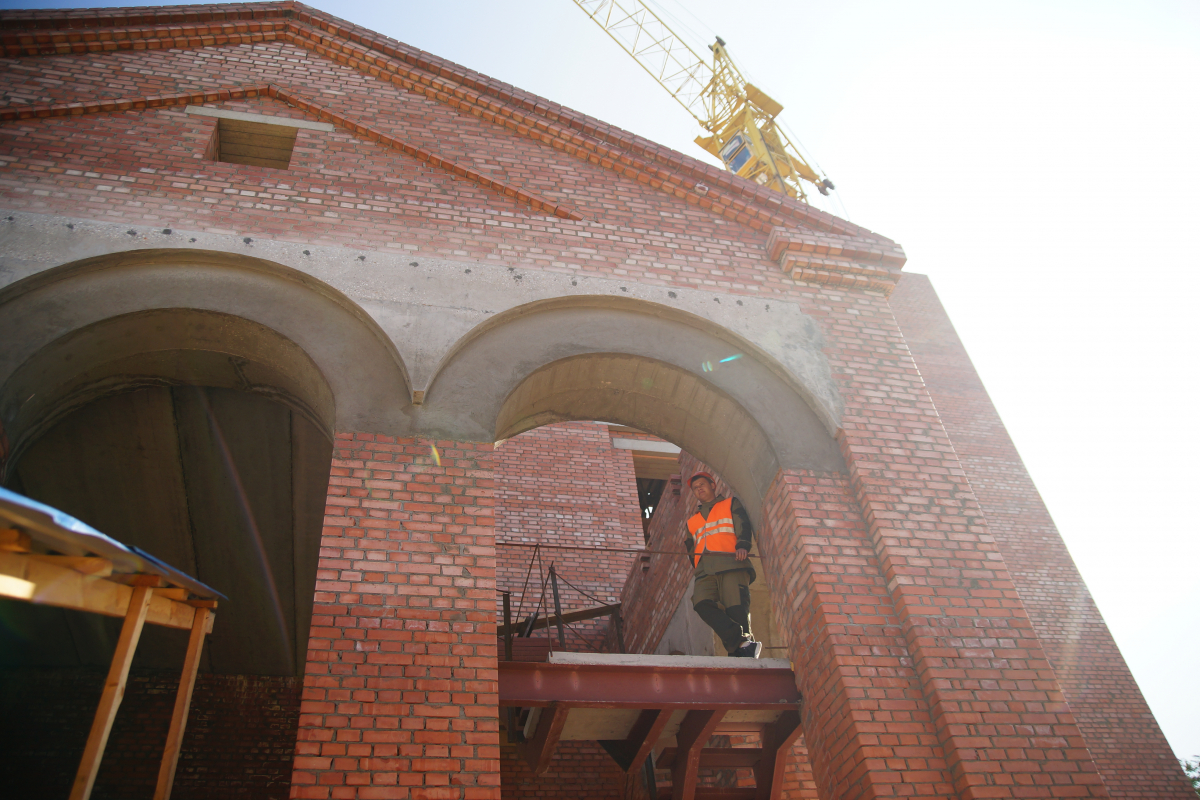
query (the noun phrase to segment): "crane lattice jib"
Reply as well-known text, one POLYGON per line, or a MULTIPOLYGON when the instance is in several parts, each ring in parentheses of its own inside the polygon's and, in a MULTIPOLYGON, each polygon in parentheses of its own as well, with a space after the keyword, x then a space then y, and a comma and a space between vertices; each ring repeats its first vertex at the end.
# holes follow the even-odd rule
POLYGON ((696 139, 697 144, 722 160, 730 171, 796 198, 806 200, 803 183, 807 181, 826 194, 834 185, 812 169, 774 120, 783 107, 747 82, 726 52, 721 38, 712 47, 711 65, 678 37, 662 19, 640 0, 572 0, 615 41, 712 135, 696 139))
POLYGON ((712 67, 685 43, 651 10, 636 0, 573 0, 690 113, 708 130, 713 116, 710 101, 714 72, 712 67))

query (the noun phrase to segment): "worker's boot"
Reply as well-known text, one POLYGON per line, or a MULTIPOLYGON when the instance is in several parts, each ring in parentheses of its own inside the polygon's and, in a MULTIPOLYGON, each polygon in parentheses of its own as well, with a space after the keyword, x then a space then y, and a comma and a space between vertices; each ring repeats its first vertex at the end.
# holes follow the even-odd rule
POLYGON ((735 657, 752 658, 757 659, 760 655, 762 647, 762 643, 757 641, 749 640, 744 643, 736 650, 731 655, 735 657))

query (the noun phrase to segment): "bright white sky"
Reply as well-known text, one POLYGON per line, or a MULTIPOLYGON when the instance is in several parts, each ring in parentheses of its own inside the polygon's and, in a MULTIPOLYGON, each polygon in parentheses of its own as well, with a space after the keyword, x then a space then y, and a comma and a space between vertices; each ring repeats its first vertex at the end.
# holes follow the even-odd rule
MULTIPOLYGON (((1196 625, 1200 608, 1200 516, 1194 513, 1200 444, 1195 316, 1200 274, 1195 238, 1200 212, 1200 3, 1156 1, 865 2, 653 0, 697 50, 719 33, 745 73, 786 107, 783 118, 837 185, 841 206, 827 209, 901 242, 909 255, 907 270, 930 275, 1125 657, 1178 757, 1200 754, 1200 639, 1196 625)), ((688 153, 703 155, 691 141, 700 131, 689 116, 569 0, 441 0, 433 1, 309 0, 316 7, 688 153)), ((29 7, 35 3, 0 0, 0 7, 29 7)))

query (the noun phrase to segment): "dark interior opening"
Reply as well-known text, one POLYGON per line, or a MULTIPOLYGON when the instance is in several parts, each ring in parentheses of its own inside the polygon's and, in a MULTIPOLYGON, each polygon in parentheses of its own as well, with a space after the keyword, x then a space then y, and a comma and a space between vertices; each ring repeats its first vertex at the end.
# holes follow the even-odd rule
MULTIPOLYGON (((303 409, 262 393, 215 387, 158 385, 106 395, 68 413, 23 450, 8 472, 11 489, 63 510, 120 541, 140 547, 223 592, 213 632, 206 644, 174 797, 213 797, 239 787, 238 796, 287 797, 332 452, 332 439, 303 409)), ((13 601, 0 601, 0 783, 21 796, 67 795, 121 626, 120 619, 13 601)), ((147 625, 137 649, 130 683, 108 746, 93 798, 151 795, 188 633, 147 625)))

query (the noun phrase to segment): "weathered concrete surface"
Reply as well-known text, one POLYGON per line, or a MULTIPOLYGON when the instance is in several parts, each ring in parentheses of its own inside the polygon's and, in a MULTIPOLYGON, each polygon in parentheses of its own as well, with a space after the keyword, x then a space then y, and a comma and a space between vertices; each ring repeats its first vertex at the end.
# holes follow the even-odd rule
POLYGON ((793 304, 475 262, 460 262, 166 229, 153 229, 0 211, 0 342, 0 423, 18 451, 56 419, 113 386, 198 384, 237 388, 285 398, 326 429, 489 442, 554 420, 605 419, 650 431, 687 449, 727 476, 758 520, 760 500, 779 469, 841 470, 844 466, 832 435, 840 424, 841 404, 824 355, 818 325, 793 304))
MULTIPOLYGON (((390 338, 407 370, 413 391, 427 391, 439 368, 473 329, 507 311, 548 299, 608 297, 652 303, 645 313, 664 315, 680 311, 732 344, 746 344, 802 391, 831 433, 840 424, 841 404, 821 350, 822 340, 817 324, 791 303, 720 296, 708 292, 513 268, 481 262, 462 262, 281 242, 239 236, 111 224, 0 210, 0 290, 22 279, 79 260, 135 250, 202 250, 265 259, 309 276, 354 300, 390 338)), ((733 355, 736 349, 713 355, 733 355)))

